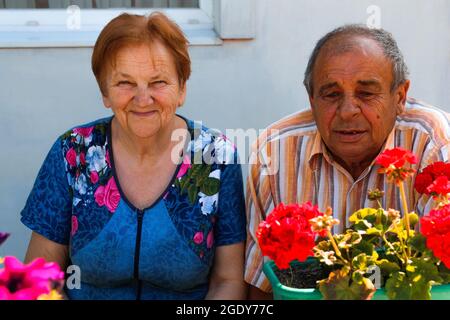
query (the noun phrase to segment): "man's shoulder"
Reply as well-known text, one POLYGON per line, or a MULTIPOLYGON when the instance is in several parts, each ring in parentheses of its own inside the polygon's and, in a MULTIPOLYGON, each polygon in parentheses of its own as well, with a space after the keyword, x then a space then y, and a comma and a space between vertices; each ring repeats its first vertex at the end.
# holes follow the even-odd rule
POLYGON ((271 124, 264 130, 267 137, 276 137, 279 139, 294 136, 314 135, 317 131, 317 127, 312 113, 309 109, 304 109, 284 117, 277 121, 271 124))
POLYGON ((401 115, 397 117, 396 125, 396 129, 403 131, 407 130, 416 132, 424 135, 428 135, 431 139, 442 144, 448 144, 450 141, 450 114, 442 109, 416 99, 408 98, 405 112, 401 115))

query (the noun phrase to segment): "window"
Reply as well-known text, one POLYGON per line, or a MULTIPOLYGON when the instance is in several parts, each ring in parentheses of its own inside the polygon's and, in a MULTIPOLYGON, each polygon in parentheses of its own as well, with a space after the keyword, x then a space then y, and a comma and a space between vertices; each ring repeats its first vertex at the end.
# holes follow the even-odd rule
POLYGON ((64 9, 72 5, 76 5, 83 9, 98 9, 121 8, 199 8, 199 0, 0 0, 0 9, 64 9))
POLYGON ((112 19, 124 11, 137 14, 148 14, 154 11, 162 11, 179 24, 186 35, 191 45, 220 45, 223 39, 245 39, 254 37, 254 12, 255 0, 0 0, 0 48, 61 47, 92 47, 102 28, 112 19))

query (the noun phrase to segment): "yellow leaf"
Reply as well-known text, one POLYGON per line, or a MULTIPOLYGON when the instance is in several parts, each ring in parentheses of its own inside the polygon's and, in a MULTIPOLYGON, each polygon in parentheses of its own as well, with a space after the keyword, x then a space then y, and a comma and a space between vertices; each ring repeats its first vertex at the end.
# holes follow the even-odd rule
POLYGON ((43 294, 39 296, 37 300, 63 300, 63 296, 56 290, 51 290, 50 293, 46 294, 43 294))

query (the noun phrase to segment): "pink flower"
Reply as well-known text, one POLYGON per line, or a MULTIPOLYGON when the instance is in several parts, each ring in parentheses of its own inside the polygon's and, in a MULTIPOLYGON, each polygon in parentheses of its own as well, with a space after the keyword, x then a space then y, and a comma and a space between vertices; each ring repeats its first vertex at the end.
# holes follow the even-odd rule
POLYGON ((106 150, 105 159, 108 166, 109 167, 111 168, 111 165, 110 158, 108 150, 106 150))
POLYGON ((214 237, 213 230, 212 230, 208 233, 207 238, 207 248, 210 249, 213 245, 214 241, 214 237))
POLYGON ((113 177, 111 177, 108 182, 106 186, 99 186, 94 194, 95 200, 99 206, 105 205, 110 212, 114 213, 117 208, 120 201, 120 194, 118 190, 117 186, 113 177))
POLYGON ((99 181, 99 177, 97 172, 95 171, 91 171, 90 174, 90 179, 93 184, 95 184, 99 181))
POLYGON ((76 128, 72 131, 75 133, 80 135, 85 138, 89 137, 91 135, 94 128, 93 125, 92 127, 80 128, 76 128))
POLYGON ((70 148, 66 154, 66 159, 68 163, 71 167, 75 167, 77 163, 77 156, 75 150, 72 148, 70 148))
POLYGON ((105 196, 105 187, 103 186, 99 186, 95 192, 94 196, 95 198, 96 203, 101 207, 102 206, 104 206, 105 202, 104 200, 105 196))
POLYGON ((72 221, 71 236, 74 236, 78 229, 78 221, 76 216, 72 216, 72 221))
POLYGON ((4 264, 4 269, 0 269, 0 300, 34 300, 43 294, 48 294, 55 285, 61 287, 64 278, 64 274, 56 263, 46 263, 44 259, 39 258, 26 265, 22 264, 19 260, 14 257, 5 257, 4 264))
POLYGON ((202 243, 204 239, 203 233, 199 231, 195 234, 193 239, 194 243, 198 245, 202 243))
POLYGON ((186 173, 191 167, 190 159, 189 156, 185 155, 183 159, 183 162, 178 173, 176 178, 180 178, 184 176, 186 173))
POLYGON ((85 157, 85 156, 84 152, 81 152, 79 157, 80 161, 81 166, 82 165, 85 165, 86 164, 85 157))
POLYGON ((120 194, 118 190, 117 186, 113 177, 111 177, 106 186, 105 193, 105 204, 109 211, 113 213, 117 208, 120 201, 120 194))

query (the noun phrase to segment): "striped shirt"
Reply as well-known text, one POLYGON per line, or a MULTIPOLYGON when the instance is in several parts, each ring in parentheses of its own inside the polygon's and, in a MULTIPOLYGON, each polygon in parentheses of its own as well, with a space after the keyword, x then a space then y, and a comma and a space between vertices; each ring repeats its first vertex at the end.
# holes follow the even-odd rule
MULTIPOLYGON (((341 232, 347 227, 348 219, 353 212, 361 208, 376 206, 367 197, 368 191, 377 188, 386 192, 381 201, 384 208, 402 209, 398 189, 392 184, 387 182, 385 175, 378 173, 379 166, 373 162, 356 180, 341 166, 333 158, 324 145, 310 110, 304 110, 286 117, 270 126, 260 136, 253 146, 246 189, 246 204, 248 228, 246 251, 246 260, 245 281, 267 292, 271 291, 270 285, 262 271, 263 257, 257 243, 256 234, 259 224, 273 208, 282 202, 286 204, 310 202, 317 205, 323 213, 328 206, 332 207, 335 218, 340 219, 340 224, 334 227, 334 232, 341 232)), ((395 125, 381 150, 399 147, 412 151, 417 157, 419 162, 411 167, 417 171, 435 161, 448 161, 450 153, 450 114, 409 97, 404 114, 397 117, 395 125)), ((408 201, 408 210, 415 210, 419 215, 430 210, 431 202, 426 196, 420 197, 413 188, 413 179, 408 179, 405 185, 408 201)))

